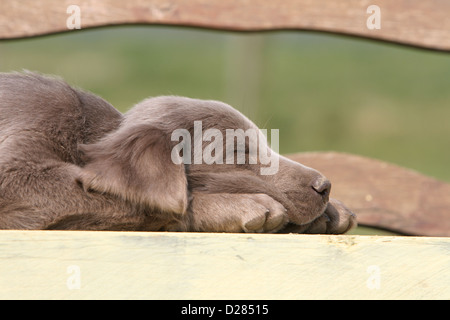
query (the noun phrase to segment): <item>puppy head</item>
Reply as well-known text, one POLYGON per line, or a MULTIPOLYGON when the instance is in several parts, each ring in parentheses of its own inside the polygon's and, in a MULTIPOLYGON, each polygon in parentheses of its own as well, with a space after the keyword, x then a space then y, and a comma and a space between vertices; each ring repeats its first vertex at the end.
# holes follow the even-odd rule
POLYGON ((331 185, 329 181, 317 171, 283 157, 267 146, 267 141, 255 124, 230 106, 220 102, 199 100, 179 97, 158 97, 145 100, 126 113, 119 128, 94 144, 80 146, 87 158, 85 166, 79 179, 85 188, 114 194, 127 200, 164 211, 179 213, 187 212, 189 192, 204 193, 264 193, 281 203, 287 210, 289 222, 298 225, 305 225, 322 215, 327 207, 331 185), (237 137, 228 138, 230 130, 245 132, 243 142, 240 146, 237 137), (267 154, 276 164, 269 174, 264 174, 264 169, 272 165, 267 163, 267 154), (235 148, 229 152, 230 145, 235 148))
MULTIPOLYGON (((133 108, 126 116, 126 121, 136 123, 157 122, 165 136, 171 136, 171 142, 189 144, 189 148, 183 148, 183 163, 186 169, 188 189, 193 192, 212 193, 265 193, 281 203, 286 208, 290 223, 301 225, 309 223, 324 213, 328 203, 331 185, 325 177, 317 171, 281 156, 267 145, 267 140, 256 125, 235 109, 223 102, 198 100, 179 97, 157 97, 145 101, 133 108), (243 144, 239 145, 238 131, 244 133, 243 144), (187 136, 173 134, 178 130, 187 136), (268 156, 272 163, 267 163, 268 156)), ((174 153, 172 149, 172 163, 174 153)))

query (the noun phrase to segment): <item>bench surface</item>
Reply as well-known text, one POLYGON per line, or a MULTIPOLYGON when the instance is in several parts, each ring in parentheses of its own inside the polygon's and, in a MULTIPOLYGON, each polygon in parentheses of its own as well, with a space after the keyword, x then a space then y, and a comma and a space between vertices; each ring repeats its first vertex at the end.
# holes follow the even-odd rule
MULTIPOLYGON (((437 0, 412 0, 407 2, 386 0, 377 0, 381 24, 379 29, 370 29, 367 24, 372 14, 370 1, 364 0, 331 1, 323 0, 286 0, 281 4, 263 0, 129 0, 125 1, 107 0, 80 0, 75 3, 79 9, 80 28, 84 29, 104 26, 134 24, 172 25, 236 31, 309 30, 350 35, 442 51, 450 51, 450 2, 437 0)), ((369 226, 388 229, 403 234, 429 236, 450 236, 450 222, 448 209, 450 205, 450 185, 384 162, 356 156, 326 152, 322 153, 293 155, 293 159, 318 169, 333 181, 333 196, 344 202, 357 213, 359 223, 369 226)), ((23 1, 0 1, 0 39, 24 38, 60 32, 78 32, 69 28, 68 23, 73 13, 70 8, 74 3, 70 0, 21 0, 23 1)))
POLYGON ((450 299, 450 238, 422 237, 299 235, 176 233, 42 231, 0 231, 0 299, 279 299, 450 299))

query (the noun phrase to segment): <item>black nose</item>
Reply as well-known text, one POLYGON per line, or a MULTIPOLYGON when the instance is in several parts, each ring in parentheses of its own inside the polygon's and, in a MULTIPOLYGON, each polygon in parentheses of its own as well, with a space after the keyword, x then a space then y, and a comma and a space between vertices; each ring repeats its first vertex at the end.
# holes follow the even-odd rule
POLYGON ((312 188, 318 193, 324 197, 324 198, 329 196, 331 188, 331 184, 329 180, 323 176, 319 176, 312 184, 312 188))

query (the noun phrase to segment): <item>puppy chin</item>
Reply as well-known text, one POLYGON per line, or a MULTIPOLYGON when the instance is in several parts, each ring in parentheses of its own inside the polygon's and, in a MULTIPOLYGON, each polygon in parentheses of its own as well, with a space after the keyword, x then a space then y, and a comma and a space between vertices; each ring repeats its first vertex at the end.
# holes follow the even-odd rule
POLYGON ((293 215, 289 216, 289 222, 280 230, 276 233, 303 233, 309 229, 313 223, 325 217, 328 219, 327 215, 325 214, 328 206, 328 202, 324 203, 324 204, 317 207, 313 209, 309 208, 308 212, 297 212, 293 215), (310 217, 310 219, 305 219, 305 217, 310 217))

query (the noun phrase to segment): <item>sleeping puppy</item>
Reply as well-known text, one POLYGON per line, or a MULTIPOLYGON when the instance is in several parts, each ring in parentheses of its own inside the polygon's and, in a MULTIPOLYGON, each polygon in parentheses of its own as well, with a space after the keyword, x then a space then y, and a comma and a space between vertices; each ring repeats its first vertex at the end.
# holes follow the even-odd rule
POLYGON ((236 232, 344 233, 356 224, 354 215, 340 202, 329 198, 331 183, 318 172, 279 155, 270 149, 257 126, 236 110, 224 103, 177 97, 158 97, 145 100, 123 115, 100 97, 71 87, 61 80, 32 73, 0 73, 0 229, 46 229, 236 232), (226 139, 229 133, 246 133, 239 143, 239 135, 226 139))

